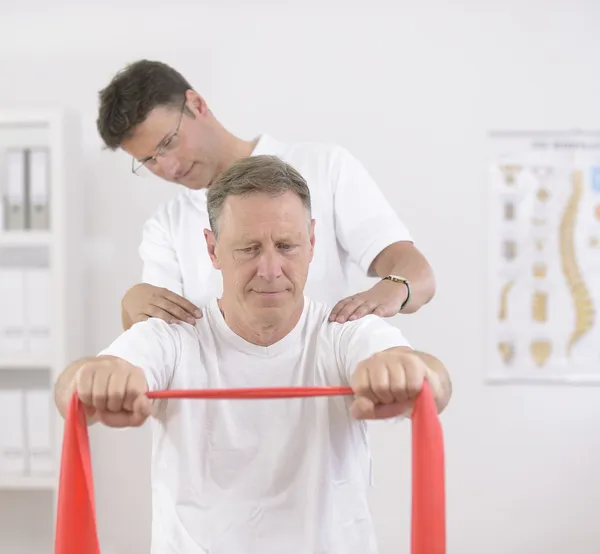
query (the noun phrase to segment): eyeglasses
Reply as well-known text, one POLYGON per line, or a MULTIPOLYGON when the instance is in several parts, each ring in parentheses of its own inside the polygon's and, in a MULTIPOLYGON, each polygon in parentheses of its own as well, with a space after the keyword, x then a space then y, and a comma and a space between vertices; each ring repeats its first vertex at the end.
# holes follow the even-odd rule
POLYGON ((174 131, 164 139, 158 146, 156 154, 141 161, 136 160, 134 157, 132 160, 132 171, 136 176, 143 177, 152 173, 152 169, 158 162, 158 157, 168 155, 176 149, 179 142, 179 131, 183 117, 184 110, 186 105, 186 100, 184 100, 181 108, 177 125, 174 131))

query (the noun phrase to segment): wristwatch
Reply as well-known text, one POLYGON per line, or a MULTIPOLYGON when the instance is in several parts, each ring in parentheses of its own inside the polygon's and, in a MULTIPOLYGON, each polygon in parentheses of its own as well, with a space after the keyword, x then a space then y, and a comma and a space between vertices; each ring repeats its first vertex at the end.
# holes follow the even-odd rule
POLYGON ((400 276, 392 275, 388 275, 381 280, 387 280, 399 283, 403 283, 407 288, 408 293, 406 298, 400 307, 399 311, 400 313, 409 301, 411 294, 411 289, 409 281, 405 278, 400 276))

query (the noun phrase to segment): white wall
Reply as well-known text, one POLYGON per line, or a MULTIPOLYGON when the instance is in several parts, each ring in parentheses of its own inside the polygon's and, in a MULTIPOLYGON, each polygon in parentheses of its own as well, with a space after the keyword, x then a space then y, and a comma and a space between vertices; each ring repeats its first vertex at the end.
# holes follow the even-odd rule
MULTIPOLYGON (((49 6, 29 0, 19 8, 0 6, 0 108, 69 106, 80 111, 86 127, 86 211, 89 246, 87 343, 91 354, 105 346, 120 331, 119 304, 123 291, 139 278, 140 264, 136 250, 143 221, 159 203, 177 191, 172 185, 138 180, 128 174, 130 161, 124 155, 101 151, 95 132, 96 93, 122 64, 140 57, 158 58, 176 65, 205 96, 219 118, 234 131, 247 138, 265 130, 285 140, 314 138, 338 141, 356 153, 373 173, 435 267, 439 289, 435 302, 418 314, 398 320, 414 343, 439 355, 451 368, 455 385, 454 402, 443 417, 447 449, 448 554, 596 554, 600 549, 600 534, 596 514, 600 504, 600 444, 596 430, 600 415, 597 389, 549 387, 485 387, 482 383, 484 353, 485 205, 484 138, 489 128, 528 129, 600 128, 600 75, 598 68, 600 5, 589 0, 453 2, 365 2, 286 3, 273 1, 201 3, 170 2, 149 9, 149 3, 105 1, 97 8, 79 8, 74 2, 58 1, 49 6)), ((147 552, 150 509, 147 430, 123 432, 98 428, 91 430, 100 530, 105 554, 147 552)), ((408 553, 410 490, 410 428, 387 427, 374 429, 377 486, 371 497, 382 554, 408 553)))

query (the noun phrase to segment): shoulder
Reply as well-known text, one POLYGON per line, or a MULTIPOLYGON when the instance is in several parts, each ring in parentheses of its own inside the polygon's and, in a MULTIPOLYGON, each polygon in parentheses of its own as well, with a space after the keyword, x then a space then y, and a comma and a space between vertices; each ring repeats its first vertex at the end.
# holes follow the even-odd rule
POLYGON ((352 159, 353 157, 349 150, 338 144, 333 142, 319 141, 301 141, 282 145, 280 156, 293 165, 294 163, 303 164, 323 165, 325 167, 332 168, 348 159, 352 159))
POLYGON ((304 299, 305 305, 306 323, 312 326, 319 327, 327 324, 329 319, 329 315, 333 306, 326 302, 320 301, 305 295, 304 299))
MULTIPOLYGON (((122 337, 127 337, 130 342, 140 345, 150 343, 170 341, 174 341, 178 343, 181 339, 182 333, 182 326, 177 323, 170 324, 159 318, 152 317, 142 321, 134 323, 129 329, 122 334, 122 337)), ((188 327, 192 327, 188 323, 188 327)))
POLYGON ((387 319, 377 315, 369 314, 353 321, 349 321, 339 325, 341 329, 347 332, 367 335, 374 333, 385 333, 402 337, 402 331, 387 319))
POLYGON ((136 323, 122 333, 107 347, 101 351, 99 355, 111 355, 128 360, 132 364, 141 366, 151 363, 156 363, 166 356, 171 359, 176 359, 180 350, 181 338, 176 324, 170 324, 158 318, 151 318, 136 323))
POLYGON ((339 190, 339 183, 344 183, 350 178, 354 181, 363 181, 366 173, 359 161, 352 155, 348 149, 336 143, 328 142, 304 141, 283 145, 279 151, 279 157, 300 172, 307 181, 312 193, 316 195, 321 194, 333 195, 339 190))
MULTIPOLYGON (((168 342, 172 343, 178 349, 192 343, 197 342, 199 330, 199 324, 205 318, 201 318, 195 325, 180 321, 173 323, 169 323, 160 318, 152 317, 136 323, 121 335, 123 337, 128 337, 128 341, 139 345, 158 342, 164 344, 168 342)), ((205 310, 205 308, 202 304, 200 309, 205 310)))
POLYGON ((169 323, 159 318, 152 317, 134 324, 126 331, 122 335, 129 335, 131 341, 136 340, 145 342, 165 339, 175 341, 178 346, 186 347, 190 344, 197 344, 202 336, 212 332, 212 328, 214 324, 212 315, 214 310, 213 300, 205 298, 196 304, 204 316, 197 320, 195 324, 191 324, 183 321, 179 321, 175 323, 169 323))
POLYGON ((333 321, 329 321, 331 307, 327 305, 318 305, 319 317, 321 324, 321 332, 330 336, 341 342, 357 340, 377 340, 377 337, 382 337, 398 346, 409 346, 408 342, 401 329, 393 324, 389 319, 372 314, 366 315, 356 320, 340 323, 333 321))
POLYGON ((371 332, 382 331, 387 331, 401 335, 401 331, 383 318, 372 314, 366 315, 359 319, 342 323, 331 321, 329 319, 333 305, 305 297, 307 303, 306 312, 306 320, 307 326, 311 327, 324 336, 340 336, 343 334, 367 334, 371 332))
POLYGON ((411 347, 410 343, 400 329, 384 318, 371 314, 364 316, 357 320, 340 323, 328 320, 332 308, 327 304, 312 300, 307 298, 306 327, 307 340, 311 336, 321 348, 332 349, 342 359, 349 357, 367 357, 375 352, 398 346, 404 346, 411 347))
POLYGON ((306 176, 329 184, 332 193, 340 192, 345 193, 358 187, 364 188, 372 185, 373 179, 366 167, 348 148, 336 143, 328 142, 302 142, 289 145, 282 150, 284 161, 288 162, 306 176), (348 188, 349 183, 354 186, 348 188))
POLYGON ((172 231, 176 225, 180 224, 185 215, 192 211, 205 208, 206 202, 206 190, 196 191, 184 190, 168 201, 163 203, 146 221, 144 227, 146 231, 153 228, 160 228, 166 231, 172 231))
POLYGON ((263 135, 260 153, 267 151, 278 156, 301 172, 313 174, 317 172, 321 175, 334 172, 336 168, 343 165, 345 161, 354 159, 349 150, 339 144, 332 141, 297 141, 286 143, 278 141, 267 135, 263 135))

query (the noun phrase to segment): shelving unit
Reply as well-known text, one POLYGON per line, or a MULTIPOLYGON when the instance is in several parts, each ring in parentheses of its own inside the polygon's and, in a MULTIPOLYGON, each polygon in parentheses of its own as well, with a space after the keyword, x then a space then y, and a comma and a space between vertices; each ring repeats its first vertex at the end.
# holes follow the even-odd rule
POLYGON ((2 232, 0 235, 0 246, 7 247, 38 246, 49 246, 52 242, 52 233, 41 231, 12 231, 8 232, 2 232))
POLYGON ((15 476, 4 476, 0 478, 0 489, 7 491, 33 490, 36 491, 54 491, 57 486, 57 480, 55 477, 31 476, 25 476, 21 477, 15 476))
POLYGON ((53 553, 57 490, 62 442, 63 421, 54 406, 53 387, 56 377, 70 362, 83 355, 83 297, 84 281, 82 255, 84 174, 82 170, 81 135, 77 118, 67 113, 0 113, 0 394, 5 401, 0 406, 0 552, 48 554, 53 553), (18 194, 17 182, 23 183, 23 195, 18 194), (29 529, 35 518, 35 534, 29 529), (19 215, 19 202, 22 202, 23 214, 19 215))

